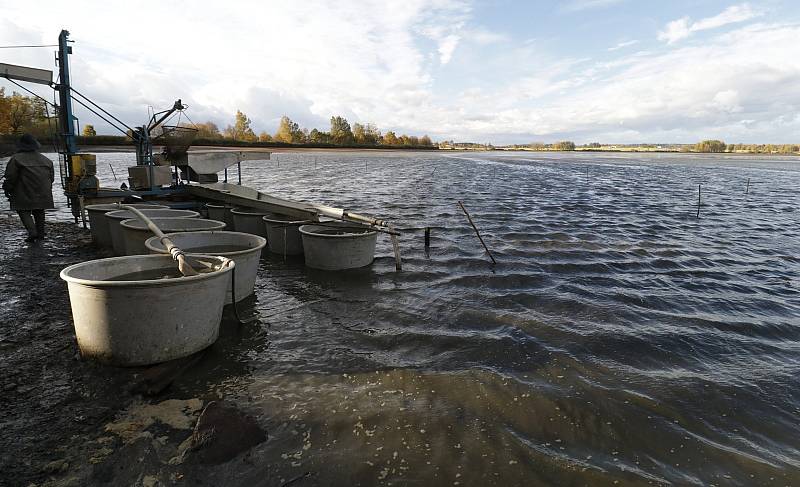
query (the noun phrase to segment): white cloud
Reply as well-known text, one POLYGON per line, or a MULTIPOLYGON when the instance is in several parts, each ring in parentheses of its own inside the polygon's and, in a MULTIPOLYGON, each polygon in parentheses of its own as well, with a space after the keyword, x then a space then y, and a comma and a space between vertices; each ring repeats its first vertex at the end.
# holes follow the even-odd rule
MULTIPOLYGON (((287 0, 253 1, 229 7, 203 2, 188 10, 169 2, 152 2, 144 9, 131 9, 121 22, 117 8, 98 0, 75 7, 57 2, 33 17, 21 3, 0 0, 0 43, 52 43, 63 25, 69 26, 74 37, 73 78, 77 88, 131 124, 144 122, 147 104, 164 109, 180 96, 190 107, 189 114, 195 122, 210 120, 222 126, 232 123, 237 108, 252 118, 254 131, 274 131, 279 117, 285 113, 306 127, 326 128, 330 115, 342 115, 352 122, 374 122, 382 129, 450 139, 508 142, 573 138, 577 141, 691 141, 714 136, 730 142, 795 140, 800 132, 800 91, 800 61, 795 46, 800 45, 800 24, 752 24, 713 35, 703 44, 662 46, 659 50, 631 52, 621 50, 635 41, 622 42, 602 53, 603 62, 570 57, 569 52, 555 51, 548 39, 515 44, 507 33, 490 31, 475 23, 468 3, 452 0, 390 2, 356 0, 291 2, 287 0), (142 35, 141 25, 181 16, 181 28, 166 35, 142 35)), ((2 61, 48 68, 52 65, 52 50, 2 52, 2 61)), ((744 17, 746 10, 726 11, 721 15, 686 23, 687 29, 711 29, 744 17)), ((79 110, 83 122, 94 122, 92 115, 79 110)))
POLYGON ((748 3, 727 7, 723 12, 715 16, 702 19, 696 22, 691 22, 689 17, 685 17, 670 22, 666 25, 664 30, 658 33, 658 39, 671 44, 688 37, 692 34, 700 31, 718 28, 729 24, 747 21, 762 14, 752 9, 748 3))
POLYGON ((631 40, 627 41, 621 42, 613 46, 608 48, 607 50, 610 51, 616 51, 639 43, 639 41, 637 40, 631 40))
POLYGON ((577 12, 591 9, 602 8, 621 3, 626 0, 572 0, 565 3, 561 6, 561 10, 565 12, 577 12))

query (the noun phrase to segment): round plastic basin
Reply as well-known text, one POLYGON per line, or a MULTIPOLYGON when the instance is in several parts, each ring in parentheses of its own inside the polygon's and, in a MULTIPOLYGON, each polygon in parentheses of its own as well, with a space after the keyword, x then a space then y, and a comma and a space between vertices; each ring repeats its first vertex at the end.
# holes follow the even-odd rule
MULTIPOLYGON (((112 242, 112 246, 115 254, 120 256, 126 254, 122 229, 120 225, 122 221, 129 219, 136 218, 136 215, 127 210, 117 210, 104 214, 107 220, 112 242)), ((166 209, 145 209, 141 212, 146 216, 151 218, 160 217, 200 218, 200 213, 190 210, 166 209)))
POLYGON ((265 216, 262 219, 264 223, 270 252, 286 256, 303 254, 303 246, 302 237, 299 231, 300 226, 314 223, 308 220, 296 220, 289 216, 277 215, 265 216))
POLYGON ((306 266, 313 268, 325 270, 342 270, 363 267, 371 264, 374 259, 377 232, 365 226, 344 222, 329 222, 331 223, 303 225, 298 228, 302 238, 306 266))
POLYGON ((233 226, 235 231, 240 232, 248 233, 261 236, 267 238, 265 225, 262 219, 265 216, 276 216, 269 212, 246 208, 235 208, 230 211, 233 219, 233 226))
MULTIPOLYGON (((112 243, 108 220, 105 216, 106 213, 119 210, 119 206, 115 204, 97 204, 85 206, 90 224, 90 228, 93 239, 97 245, 103 248, 112 248, 112 243)), ((168 209, 167 206, 152 204, 137 204, 127 205, 132 206, 138 209, 168 209)))
MULTIPOLYGON (((163 218, 157 217, 150 220, 164 233, 175 233, 208 230, 221 230, 225 228, 225 223, 220 221, 194 218, 163 218)), ((144 243, 147 239, 153 236, 152 232, 149 228, 143 221, 136 219, 129 219, 121 222, 122 231, 126 255, 141 255, 150 253, 144 243)))
POLYGON ((226 291, 234 262, 221 257, 203 256, 186 257, 193 267, 202 273, 196 276, 182 277, 178 272, 176 263, 170 256, 149 255, 106 258, 75 264, 62 270, 60 275, 67 283, 77 341, 82 355, 109 364, 124 366, 148 365, 184 357, 203 349, 215 342, 218 335, 226 291))
MULTIPOLYGON (((193 231, 181 233, 171 233, 167 235, 177 247, 189 254, 199 254, 221 256, 235 261, 235 288, 236 300, 240 301, 249 295, 253 294, 261 253, 267 242, 263 237, 247 233, 223 231, 193 231)), ((158 237, 152 236, 145 241, 145 246, 151 253, 168 254, 166 248, 158 237)), ((230 284, 229 283, 226 305, 233 302, 230 284)))

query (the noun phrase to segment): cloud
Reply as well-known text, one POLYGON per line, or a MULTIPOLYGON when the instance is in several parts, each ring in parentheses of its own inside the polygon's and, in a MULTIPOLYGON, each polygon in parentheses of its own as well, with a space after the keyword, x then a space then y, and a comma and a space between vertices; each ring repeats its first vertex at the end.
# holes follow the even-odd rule
POLYGON ((639 41, 637 40, 631 40, 627 41, 621 42, 613 46, 608 48, 607 50, 610 51, 616 51, 639 43, 639 41))
POLYGON ((727 7, 723 12, 715 16, 702 19, 696 22, 690 22, 690 17, 685 17, 670 22, 665 26, 664 30, 658 33, 658 39, 671 44, 688 37, 692 34, 700 31, 718 28, 729 24, 747 21, 762 14, 752 9, 748 3, 727 7))
MULTIPOLYGON (((115 8, 97 0, 78 11, 58 2, 34 17, 18 2, 0 0, 0 41, 6 43, 52 43, 63 25, 69 25, 75 40, 72 75, 77 88, 131 125, 145 121, 148 105, 165 109, 178 97, 190 105, 189 116, 196 122, 212 121, 221 127, 232 123, 237 108, 253 119, 253 130, 275 132, 278 118, 285 113, 307 128, 326 128, 331 115, 343 115, 351 122, 374 122, 382 129, 447 139, 489 141, 498 143, 569 138, 579 141, 694 141, 715 136, 731 142, 795 140, 800 132, 800 61, 795 46, 800 45, 800 23, 742 23, 729 30, 711 32, 702 44, 671 44, 647 51, 622 50, 635 42, 629 40, 602 51, 599 61, 579 57, 546 38, 526 43, 512 42, 511 32, 489 30, 476 22, 469 4, 453 0, 406 0, 401 4, 376 0, 342 0, 333 5, 323 0, 300 2, 254 0, 228 9, 208 3, 186 11, 170 2, 154 2, 146 9, 130 10, 122 23, 115 8), (173 18, 181 13, 184 27, 168 38, 142 35, 139 27, 155 18, 173 18), (216 9, 213 19, 204 13, 216 9)), ((4 62, 51 68, 52 49, 2 52, 4 62)), ((727 24, 744 13, 729 13, 685 24, 706 30, 727 24)), ((114 133, 79 107, 81 123, 94 123, 100 133, 114 133)))
POLYGON ((560 8, 561 11, 566 12, 576 12, 598 8, 602 8, 621 3, 626 0, 572 0, 563 4, 560 8))

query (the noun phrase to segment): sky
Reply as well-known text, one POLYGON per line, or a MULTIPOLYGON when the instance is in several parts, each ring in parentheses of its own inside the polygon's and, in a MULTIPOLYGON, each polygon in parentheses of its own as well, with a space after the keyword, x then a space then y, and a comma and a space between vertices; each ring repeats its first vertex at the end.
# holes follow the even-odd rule
MULTIPOLYGON (((713 0, 610 0, 514 1, 428 0, 178 1, 101 1, 59 2, 0 0, 0 46, 55 43, 61 28, 69 30, 74 43, 71 61, 73 86, 130 125, 141 125, 148 117, 148 106, 162 111, 179 98, 188 106, 187 115, 194 122, 214 121, 221 129, 232 123, 237 109, 249 115, 254 131, 274 133, 283 114, 305 127, 328 130, 331 115, 342 115, 352 123, 374 123, 382 130, 449 140, 505 144, 572 140, 578 143, 690 143, 715 137, 730 143, 798 143, 800 133, 800 0, 772 0, 741 2, 713 0)), ((0 50, 0 62, 54 69, 53 48, 0 50)), ((80 124, 92 123, 100 134, 115 134, 112 128, 78 106, 80 124)), ((50 88, 25 85, 51 100, 50 88)), ((20 90, 3 79, 7 92, 20 90)))

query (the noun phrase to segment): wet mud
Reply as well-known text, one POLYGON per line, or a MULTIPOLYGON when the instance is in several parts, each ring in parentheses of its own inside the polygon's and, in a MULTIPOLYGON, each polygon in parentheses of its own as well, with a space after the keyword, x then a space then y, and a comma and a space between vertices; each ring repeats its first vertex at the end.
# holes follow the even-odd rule
MULTIPOLYGON (((82 359, 75 339, 66 284, 59 277, 60 270, 72 264, 104 256, 92 243, 89 233, 74 224, 48 221, 48 237, 44 242, 30 243, 24 241, 25 233, 14 216, 0 215, 0 230, 6 238, 0 258, 0 374, 0 486, 167 485, 198 485, 207 481, 206 464, 211 468, 266 440, 266 433, 249 415, 214 397, 172 397, 170 386, 190 368, 219 358, 221 352, 210 349, 183 360, 152 367, 115 368, 82 359)), ((262 474, 249 485, 272 485, 262 474)), ((178 395, 189 395, 184 388, 178 395)))

